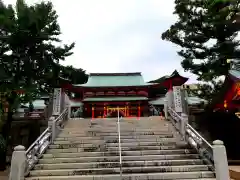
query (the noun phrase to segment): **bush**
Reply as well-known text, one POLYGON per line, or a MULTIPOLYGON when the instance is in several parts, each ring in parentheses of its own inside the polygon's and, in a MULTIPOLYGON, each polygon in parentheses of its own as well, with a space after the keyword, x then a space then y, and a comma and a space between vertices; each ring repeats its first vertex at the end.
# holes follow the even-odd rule
POLYGON ((6 142, 2 135, 0 133, 0 153, 2 153, 6 151, 6 142))

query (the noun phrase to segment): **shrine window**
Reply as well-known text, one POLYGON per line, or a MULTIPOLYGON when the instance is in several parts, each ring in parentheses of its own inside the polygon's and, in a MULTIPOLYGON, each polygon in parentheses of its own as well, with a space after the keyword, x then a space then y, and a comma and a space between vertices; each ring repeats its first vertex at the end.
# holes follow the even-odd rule
POLYGON ((89 97, 94 96, 94 93, 92 92, 87 92, 86 91, 85 96, 89 97))
POLYGON ((107 95, 111 95, 109 96, 115 95, 115 92, 111 91, 109 91, 105 94, 107 95))
POLYGON ((136 95, 136 92, 134 91, 130 91, 126 93, 129 95, 136 95))
POLYGON ((104 94, 104 92, 96 92, 96 96, 103 96, 104 94))
POLYGON ((120 96, 125 96, 127 94, 123 91, 119 91, 117 94, 120 96))
POLYGON ((144 91, 140 91, 136 94, 144 96, 148 96, 148 93, 144 91))

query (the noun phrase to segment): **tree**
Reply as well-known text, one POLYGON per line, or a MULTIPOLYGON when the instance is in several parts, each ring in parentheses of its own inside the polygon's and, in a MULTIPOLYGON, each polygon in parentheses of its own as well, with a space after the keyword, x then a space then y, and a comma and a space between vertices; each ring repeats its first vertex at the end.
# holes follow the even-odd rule
MULTIPOLYGON (((6 82, 5 80, 1 83, 0 88, 4 95, 3 99, 8 103, 8 110, 7 117, 2 129, 2 135, 8 144, 8 134, 11 127, 12 117, 14 110, 18 107, 20 103, 26 102, 31 102, 50 79, 56 79, 60 73, 59 62, 72 54, 71 50, 74 48, 74 44, 60 46, 61 40, 57 37, 61 34, 60 27, 57 21, 58 17, 56 12, 53 8, 53 4, 50 2, 43 2, 32 5, 28 5, 22 0, 17 0, 16 9, 15 9, 10 5, 7 6, 0 0, 0 67, 2 67, 1 71, 5 76, 6 82), (20 89, 24 91, 24 94, 17 93, 20 89)), ((4 165, 4 160, 0 156, 0 162, 4 165)), ((3 166, 0 167, 2 170, 3 166)))
POLYGON ((205 85, 199 85, 200 89, 200 96, 206 98, 213 97, 213 94, 217 93, 216 89, 219 90, 223 81, 218 78, 228 75, 229 65, 226 59, 235 59, 240 57, 240 51, 239 47, 240 41, 236 39, 240 25, 237 21, 238 17, 240 1, 236 0, 229 3, 230 1, 209 1, 205 0, 201 1, 197 0, 175 0, 175 9, 174 13, 178 16, 177 22, 171 26, 168 30, 162 33, 162 39, 166 40, 178 45, 181 50, 177 52, 183 59, 181 63, 184 69, 198 76, 198 80, 205 82, 205 85))
POLYGON ((44 82, 39 84, 43 84, 39 90, 39 94, 48 94, 52 92, 54 87, 58 86, 65 82, 72 84, 83 84, 87 82, 88 78, 88 74, 86 74, 85 70, 84 70, 80 68, 75 68, 72 66, 65 66, 58 64, 56 65, 58 66, 57 68, 59 73, 56 75, 52 74, 54 73, 49 73, 46 79, 41 80, 44 82))
POLYGON ((82 84, 86 83, 88 79, 88 75, 86 74, 85 70, 84 70, 80 68, 75 68, 72 66, 63 66, 59 67, 61 68, 61 73, 60 73, 62 77, 67 79, 70 80, 71 84, 82 84))

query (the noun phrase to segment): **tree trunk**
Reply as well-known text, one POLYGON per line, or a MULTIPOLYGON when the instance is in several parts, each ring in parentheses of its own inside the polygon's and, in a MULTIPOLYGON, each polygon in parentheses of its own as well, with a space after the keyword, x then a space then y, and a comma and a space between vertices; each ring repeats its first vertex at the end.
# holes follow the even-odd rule
POLYGON ((7 162, 6 160, 8 147, 9 145, 9 137, 11 129, 11 126, 13 118, 13 112, 8 112, 7 119, 6 123, 3 126, 2 135, 5 140, 5 149, 1 150, 0 153, 0 171, 3 170, 5 170, 7 167, 7 162))

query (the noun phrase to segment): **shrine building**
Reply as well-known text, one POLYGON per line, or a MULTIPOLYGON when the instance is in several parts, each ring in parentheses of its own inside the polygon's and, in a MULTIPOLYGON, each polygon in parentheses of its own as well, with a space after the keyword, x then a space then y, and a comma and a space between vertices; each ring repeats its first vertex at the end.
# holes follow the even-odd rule
POLYGON ((132 73, 90 73, 89 78, 86 84, 82 84, 78 85, 74 84, 66 84, 62 87, 64 90, 72 93, 71 101, 74 105, 74 107, 80 106, 83 110, 83 116, 86 117, 92 117, 92 118, 117 116, 117 108, 121 109, 120 110, 120 116, 127 117, 132 117, 149 116, 149 90, 152 88, 159 88, 160 86, 164 86, 169 89, 172 89, 172 85, 176 85, 180 86, 186 82, 187 78, 181 76, 175 72, 170 76, 165 76, 160 83, 146 83, 143 78, 140 72, 134 72, 132 73))

